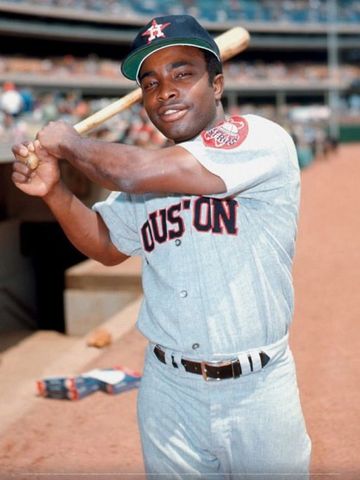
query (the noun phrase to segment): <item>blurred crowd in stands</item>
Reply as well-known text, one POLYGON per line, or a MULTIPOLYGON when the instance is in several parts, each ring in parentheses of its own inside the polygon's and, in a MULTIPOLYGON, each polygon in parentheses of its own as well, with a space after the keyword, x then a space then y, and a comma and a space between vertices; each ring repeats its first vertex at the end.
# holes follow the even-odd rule
MULTIPOLYGON (((88 79, 96 77, 100 82, 102 78, 120 79, 119 62, 108 59, 100 59, 94 53, 85 58, 76 58, 71 55, 43 59, 37 58, 17 56, 0 56, 0 75, 9 73, 27 75, 36 75, 37 79, 43 76, 61 78, 67 76, 84 76, 88 79)), ((267 81, 274 83, 290 82, 294 84, 303 84, 307 82, 325 82, 329 80, 329 71, 327 65, 307 62, 285 63, 280 61, 273 63, 259 60, 250 62, 229 62, 224 64, 224 71, 228 79, 235 81, 240 85, 252 81, 258 82, 267 81)), ((343 85, 350 85, 360 78, 360 65, 341 64, 341 73, 338 78, 332 79, 338 81, 343 85)))
MULTIPOLYGON (((33 139, 41 126, 51 121, 61 119, 73 125, 117 99, 111 98, 102 98, 84 99, 78 91, 60 92, 55 91, 36 95, 32 90, 27 88, 19 89, 11 82, 5 82, 0 93, 0 143, 9 144, 33 139)), ((109 120, 105 125, 94 130, 92 136, 110 141, 117 141, 147 147, 161 146, 164 142, 164 137, 151 125, 143 108, 139 104, 109 120)))
MULTIPOLYGON (((274 22, 293 22, 302 23, 309 22, 324 23, 328 21, 327 0, 224 0, 220 2, 216 0, 166 0, 5 0, 12 3, 33 6, 54 7, 72 10, 73 12, 80 11, 100 12, 109 14, 113 17, 119 16, 123 19, 139 16, 149 17, 161 14, 180 14, 187 13, 195 16, 201 20, 206 21, 221 22, 242 20, 247 21, 274 22)), ((353 23, 360 21, 360 6, 358 0, 338 0, 337 18, 338 22, 353 23)))
MULTIPOLYGON (((74 124, 115 100, 111 98, 83 98, 79 91, 40 93, 36 94, 28 88, 17 88, 12 82, 5 82, 2 87, 0 95, 0 144, 7 145, 9 155, 9 145, 15 143, 33 139, 42 125, 53 120, 62 119, 74 124)), ((293 137, 298 148, 300 161, 304 164, 316 155, 325 154, 329 143, 327 136, 327 130, 330 113, 328 107, 321 105, 315 105, 306 107, 298 105, 283 105, 280 112, 273 104, 261 104, 247 103, 246 99, 238 106, 230 106, 227 114, 240 114, 255 113, 280 123, 286 128, 293 137)), ((96 138, 108 141, 121 142, 151 148, 162 146, 165 141, 164 137, 153 127, 141 105, 136 106, 114 117, 102 126, 94 130, 91 135, 96 138)), ((360 117, 360 95, 354 95, 351 104, 347 106, 358 120, 360 117)))

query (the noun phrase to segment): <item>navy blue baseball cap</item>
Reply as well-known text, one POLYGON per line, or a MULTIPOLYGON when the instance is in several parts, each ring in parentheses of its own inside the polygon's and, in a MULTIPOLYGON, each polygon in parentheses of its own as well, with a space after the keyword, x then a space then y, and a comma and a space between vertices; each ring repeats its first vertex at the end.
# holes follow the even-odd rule
POLYGON ((139 31, 133 42, 130 52, 122 63, 121 68, 123 75, 129 79, 138 81, 138 77, 142 64, 146 58, 156 51, 166 47, 180 45, 196 47, 202 49, 207 50, 216 56, 220 62, 220 52, 216 43, 210 34, 199 24, 195 18, 189 15, 169 15, 154 18, 139 31))

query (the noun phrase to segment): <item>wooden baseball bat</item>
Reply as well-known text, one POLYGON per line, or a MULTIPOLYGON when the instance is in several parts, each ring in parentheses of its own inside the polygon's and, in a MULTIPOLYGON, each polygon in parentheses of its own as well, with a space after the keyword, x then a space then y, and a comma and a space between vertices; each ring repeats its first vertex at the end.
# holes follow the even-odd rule
MULTIPOLYGON (((117 114, 125 110, 141 100, 142 96, 141 88, 136 88, 135 90, 91 115, 85 119, 74 125, 75 130, 80 134, 85 134, 92 130, 117 114)), ((250 36, 247 30, 241 27, 235 27, 214 38, 220 50, 221 58, 223 62, 231 58, 246 49, 250 40, 250 36)), ((34 153, 30 152, 27 157, 23 157, 17 156, 17 159, 27 164, 33 171, 38 167, 39 160, 34 153)))

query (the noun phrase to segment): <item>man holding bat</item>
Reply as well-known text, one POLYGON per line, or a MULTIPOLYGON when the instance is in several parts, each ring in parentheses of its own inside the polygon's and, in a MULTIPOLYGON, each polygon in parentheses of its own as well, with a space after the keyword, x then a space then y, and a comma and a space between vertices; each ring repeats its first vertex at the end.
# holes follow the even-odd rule
POLYGON ((209 34, 189 15, 158 17, 141 29, 122 65, 122 74, 140 84, 145 108, 152 122, 169 140, 167 148, 153 150, 81 138, 74 128, 62 122, 51 123, 40 131, 34 144, 14 146, 13 151, 24 162, 14 162, 13 181, 24 192, 42 197, 74 245, 86 255, 108 265, 114 265, 133 255, 142 255, 144 299, 138 320, 138 328, 149 340, 143 377, 138 399, 138 417, 147 474, 167 478, 253 478, 304 477, 308 471, 310 447, 299 400, 294 363, 288 345, 288 331, 293 311, 293 294, 291 272, 297 223, 299 192, 299 172, 295 148, 289 135, 278 125, 255 115, 225 117, 221 101, 224 85, 218 46, 209 34), (92 210, 84 206, 61 182, 58 164, 64 158, 94 181, 113 191, 106 201, 95 204, 92 210), (33 171, 25 164, 29 152, 35 152, 41 162, 33 171))

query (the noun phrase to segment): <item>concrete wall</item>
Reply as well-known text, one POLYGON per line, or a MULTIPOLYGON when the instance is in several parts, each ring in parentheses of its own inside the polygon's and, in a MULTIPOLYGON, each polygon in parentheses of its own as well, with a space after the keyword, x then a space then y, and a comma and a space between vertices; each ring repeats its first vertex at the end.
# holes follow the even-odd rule
POLYGON ((0 331, 22 328, 34 328, 35 302, 34 286, 32 268, 29 261, 21 255, 19 241, 19 221, 15 220, 4 220, 0 222, 0 327, 0 331))
POLYGON ((141 259, 133 256, 121 264, 111 267, 106 267, 93 260, 87 260, 71 268, 66 271, 65 307, 66 333, 70 335, 83 335, 98 327, 114 314, 121 311, 130 303, 142 296, 141 273, 141 259))

